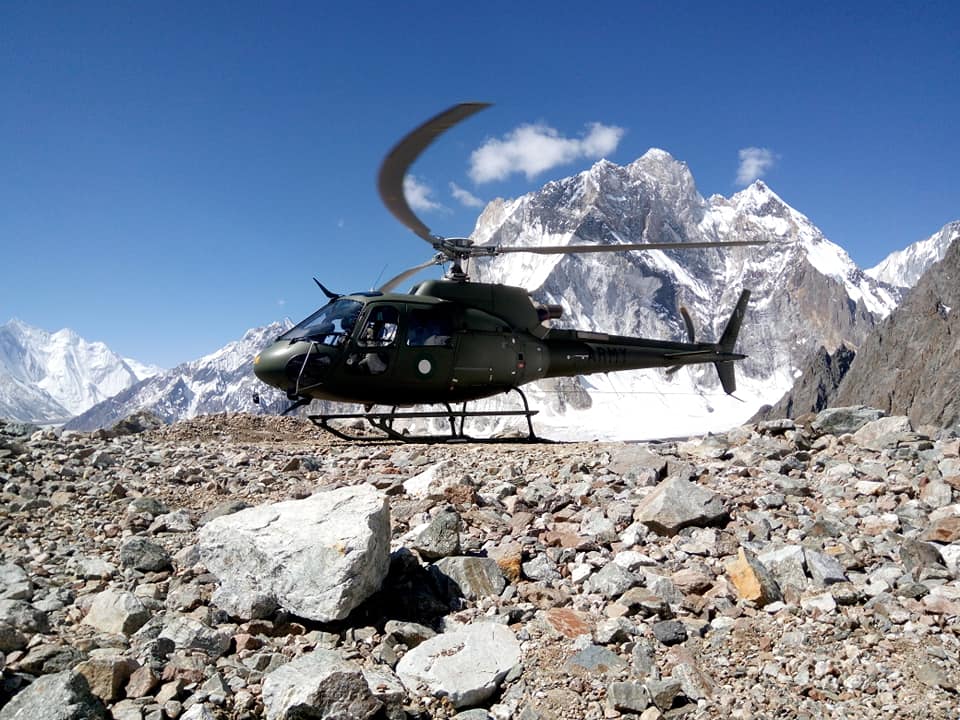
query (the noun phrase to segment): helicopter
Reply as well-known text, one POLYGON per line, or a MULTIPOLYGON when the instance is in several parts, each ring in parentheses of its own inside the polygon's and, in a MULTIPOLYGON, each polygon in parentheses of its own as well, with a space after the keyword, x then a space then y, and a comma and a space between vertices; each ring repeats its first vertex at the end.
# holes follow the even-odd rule
POLYGON ((651 368, 667 368, 669 374, 688 364, 713 363, 726 394, 736 391, 734 363, 746 357, 734 350, 751 291, 743 290, 717 343, 697 342, 690 314, 682 307, 688 342, 679 342, 548 327, 547 322, 561 318, 563 307, 536 303, 525 288, 471 281, 464 267, 470 260, 514 253, 556 254, 640 251, 754 245, 765 241, 593 244, 530 247, 474 244, 469 238, 436 236, 412 211, 403 192, 404 177, 414 162, 442 133, 486 107, 490 103, 460 103, 436 115, 406 135, 383 160, 378 177, 378 191, 385 206, 398 221, 431 246, 436 253, 428 260, 393 277, 375 291, 337 294, 313 278, 329 302, 276 339, 254 359, 254 372, 261 381, 285 392, 292 403, 285 414, 319 399, 363 405, 364 412, 307 415, 317 426, 347 440, 365 440, 371 436, 349 434, 332 421, 364 419, 382 434, 377 437, 403 441, 460 441, 471 439, 463 432, 466 418, 514 416, 526 418, 528 436, 514 439, 534 441, 533 415, 521 386, 541 379, 651 368), (396 420, 448 419, 450 434, 414 436, 396 429, 396 420), (467 411, 467 402, 511 392, 519 394, 523 410, 467 411), (443 278, 421 281, 406 293, 395 292, 396 287, 428 267, 449 263, 450 267, 443 278), (443 405, 443 411, 411 411, 402 407, 443 405), (388 412, 373 412, 374 407, 390 407, 388 412))

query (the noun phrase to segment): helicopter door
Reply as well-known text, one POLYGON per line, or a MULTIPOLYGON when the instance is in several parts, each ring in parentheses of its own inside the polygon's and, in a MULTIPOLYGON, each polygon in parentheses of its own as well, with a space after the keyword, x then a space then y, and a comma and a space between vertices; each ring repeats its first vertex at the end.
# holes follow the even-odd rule
POLYGON ((351 371, 363 375, 383 375, 392 372, 395 362, 400 313, 396 307, 387 305, 378 305, 373 307, 367 316, 356 338, 354 346, 345 363, 351 371))
POLYGON ((439 307, 413 308, 409 310, 406 337, 400 360, 400 377, 411 380, 411 384, 420 385, 425 381, 444 384, 448 382, 453 369, 454 349, 454 324, 452 314, 447 308, 439 307))

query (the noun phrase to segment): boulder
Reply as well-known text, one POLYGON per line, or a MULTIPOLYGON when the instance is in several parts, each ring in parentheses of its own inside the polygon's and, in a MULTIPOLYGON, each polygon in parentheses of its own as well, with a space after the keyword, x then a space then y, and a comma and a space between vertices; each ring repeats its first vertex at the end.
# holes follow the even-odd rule
POLYGON ((892 416, 879 418, 865 424, 853 434, 853 441, 861 447, 876 451, 889 447, 896 447, 898 441, 906 434, 912 433, 913 429, 909 418, 905 416, 892 416))
POLYGON ((123 566, 143 572, 157 572, 172 569, 171 558, 163 547, 142 537, 136 536, 121 547, 120 554, 120 561, 123 566))
POLYGON ((0 600, 0 623, 4 623, 20 631, 27 633, 45 633, 49 628, 49 621, 47 614, 28 603, 22 600, 0 600))
POLYGON ((440 581, 454 586, 454 595, 458 594, 469 600, 473 600, 483 597, 496 597, 505 589, 506 581, 497 562, 491 558, 459 556, 455 557, 446 557, 433 564, 432 571, 440 581))
POLYGON ((491 696, 509 671, 521 658, 520 646, 513 632, 505 626, 495 623, 478 623, 453 632, 443 633, 425 641, 407 653, 397 665, 396 672, 407 689, 415 693, 423 687, 431 695, 446 697, 457 708, 479 704, 491 696))
POLYGON ((133 671, 137 669, 137 664, 134 660, 117 655, 108 657, 93 657, 76 665, 75 670, 83 675, 87 682, 91 692, 105 702, 112 702, 122 697, 123 690, 133 671))
POLYGON ((460 551, 460 533, 461 523, 460 516, 451 507, 441 511, 435 516, 418 533, 411 545, 423 559, 431 561, 450 556, 458 555, 460 551))
POLYGON ((380 587, 389 569, 390 519, 386 496, 368 485, 320 492, 307 498, 259 506, 211 520, 199 532, 199 551, 202 564, 219 579, 220 585, 213 597, 215 603, 231 614, 245 619, 265 617, 279 607, 302 617, 322 622, 342 619, 380 587))
POLYGON ((843 566, 834 558, 829 555, 805 547, 804 552, 805 563, 813 585, 817 587, 822 587, 832 584, 845 582, 847 578, 843 566))
POLYGON ((609 563, 588 578, 585 584, 585 590, 590 593, 598 593, 609 600, 621 595, 631 588, 640 584, 641 580, 639 576, 623 568, 615 563, 609 563))
POLYGON ((130 636, 149 620, 150 614, 138 598, 130 592, 108 589, 97 594, 94 598, 87 615, 82 622, 103 632, 130 636))
POLYGON ((869 422, 874 421, 885 416, 885 411, 861 405, 844 407, 829 408, 818 413, 811 426, 817 433, 838 435, 856 432, 869 422))
POLYGON ((335 651, 316 649, 280 667, 267 675, 263 682, 263 701, 267 720, 302 720, 311 719, 362 720, 376 714, 383 704, 375 698, 360 667, 340 657, 335 651))
POLYGON ((638 504, 634 514, 634 519, 660 534, 673 535, 683 528, 691 526, 705 526, 718 520, 725 515, 722 498, 698 484, 693 483, 679 475, 674 475, 661 482, 638 504))
POLYGON ((21 567, 12 563, 0 563, 0 599, 29 600, 33 594, 33 584, 28 575, 21 567))
POLYGON ((804 547, 797 545, 787 545, 780 547, 772 548, 759 554, 757 558, 773 575, 781 589, 791 586, 800 591, 804 591, 809 583, 805 573, 805 560, 804 547))
POLYGON ((578 651, 565 662, 563 667, 570 674, 591 677, 599 675, 619 675, 627 666, 627 662, 616 653, 604 647, 591 644, 578 651))
POLYGON ((101 701, 91 693, 86 679, 79 672, 69 670, 41 677, 21 691, 7 704, 0 711, 0 720, 106 720, 109 716, 101 701))
POLYGON ((224 628, 212 628, 198 620, 187 615, 173 614, 166 622, 158 637, 172 641, 176 647, 181 649, 200 650, 214 659, 226 653, 229 649, 235 626, 228 626, 224 628))

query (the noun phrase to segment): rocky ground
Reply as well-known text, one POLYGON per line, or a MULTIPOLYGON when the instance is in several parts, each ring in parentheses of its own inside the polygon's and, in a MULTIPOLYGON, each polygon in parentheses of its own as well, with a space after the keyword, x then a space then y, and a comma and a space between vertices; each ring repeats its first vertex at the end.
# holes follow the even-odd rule
POLYGON ((10 423, 0 426, 0 718, 77 718, 523 718, 950 718, 960 715, 960 439, 859 407, 749 426, 687 442, 636 445, 611 443, 447 446, 361 445, 332 440, 298 419, 232 415, 207 417, 163 428, 132 421, 115 433, 61 434, 10 423))

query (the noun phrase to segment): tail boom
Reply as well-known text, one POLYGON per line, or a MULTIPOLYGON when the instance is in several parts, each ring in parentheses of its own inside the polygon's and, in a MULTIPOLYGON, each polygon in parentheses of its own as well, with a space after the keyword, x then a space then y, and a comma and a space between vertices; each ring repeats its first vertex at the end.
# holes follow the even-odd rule
POLYGON ((543 340, 549 349, 549 365, 543 377, 571 376, 614 371, 643 369, 705 363, 714 363, 724 390, 729 394, 736 390, 734 362, 746 358, 742 354, 733 351, 751 293, 744 289, 718 343, 689 343, 662 341, 573 330, 551 330, 543 340))

